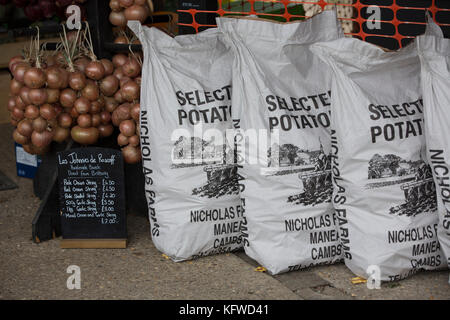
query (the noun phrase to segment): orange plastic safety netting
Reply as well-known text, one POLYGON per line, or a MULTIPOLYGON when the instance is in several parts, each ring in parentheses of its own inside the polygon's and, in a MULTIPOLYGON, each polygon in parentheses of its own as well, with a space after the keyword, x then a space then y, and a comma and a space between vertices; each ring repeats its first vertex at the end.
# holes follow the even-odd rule
POLYGON ((215 0, 206 0, 207 5, 199 5, 189 8, 182 8, 178 10, 181 18, 178 26, 189 27, 194 33, 214 26, 214 19, 205 19, 206 16, 243 15, 256 15, 260 17, 283 21, 291 21, 305 18, 317 13, 322 10, 336 5, 339 18, 347 35, 352 36, 393 49, 401 47, 407 44, 417 35, 423 33, 425 26, 425 10, 429 11, 436 22, 443 27, 445 36, 450 36, 450 0, 444 0, 327 0, 315 0, 303 1, 281 0, 217 0, 217 4, 210 5, 215 0), (378 26, 373 28, 378 21, 378 26))

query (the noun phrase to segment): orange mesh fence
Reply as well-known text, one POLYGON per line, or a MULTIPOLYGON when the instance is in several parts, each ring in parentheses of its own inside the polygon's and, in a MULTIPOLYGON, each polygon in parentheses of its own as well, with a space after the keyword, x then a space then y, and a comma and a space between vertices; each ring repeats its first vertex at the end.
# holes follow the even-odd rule
POLYGON ((183 33, 192 33, 201 31, 207 28, 215 26, 214 17, 229 15, 256 15, 260 17, 283 21, 291 21, 305 18, 331 6, 336 5, 338 10, 338 15, 348 36, 352 36, 392 49, 397 49, 407 44, 416 36, 424 32, 425 26, 425 10, 429 11, 434 19, 442 28, 446 37, 450 37, 450 0, 444 0, 321 0, 298 1, 286 0, 217 0, 217 4, 212 0, 205 0, 205 4, 198 2, 195 6, 187 7, 179 7, 178 12, 180 16, 179 24, 182 28, 191 30, 183 33), (369 6, 377 6, 381 14, 379 19, 374 19, 373 10, 369 6), (380 28, 370 27, 378 21, 380 28))

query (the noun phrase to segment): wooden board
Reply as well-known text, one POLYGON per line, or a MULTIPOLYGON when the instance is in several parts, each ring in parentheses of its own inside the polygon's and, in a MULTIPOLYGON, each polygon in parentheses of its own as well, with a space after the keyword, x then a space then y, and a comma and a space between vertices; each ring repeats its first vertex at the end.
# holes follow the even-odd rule
POLYGON ((110 249, 114 248, 123 249, 127 247, 127 239, 62 239, 60 243, 60 247, 64 249, 77 249, 75 248, 82 249, 110 249))

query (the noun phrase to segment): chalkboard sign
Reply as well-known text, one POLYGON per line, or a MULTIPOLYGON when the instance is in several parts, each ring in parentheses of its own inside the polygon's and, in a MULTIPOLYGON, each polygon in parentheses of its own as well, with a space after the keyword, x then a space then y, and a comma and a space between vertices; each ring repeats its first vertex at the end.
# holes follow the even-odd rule
POLYGON ((85 147, 57 153, 58 176, 61 222, 63 240, 61 247, 83 247, 87 248, 110 247, 123 247, 127 237, 126 224, 124 178, 122 152, 111 149, 94 147, 85 147), (73 241, 65 241, 69 238, 73 241), (124 241, 116 241, 120 238, 124 241))

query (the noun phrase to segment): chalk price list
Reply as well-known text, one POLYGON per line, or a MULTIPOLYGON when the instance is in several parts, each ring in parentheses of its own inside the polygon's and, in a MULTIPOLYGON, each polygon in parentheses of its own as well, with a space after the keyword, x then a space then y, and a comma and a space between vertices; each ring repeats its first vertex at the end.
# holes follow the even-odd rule
POLYGON ((116 186, 116 182, 115 181, 103 178, 66 178, 63 183, 64 187, 64 195, 66 212, 65 213, 65 218, 91 218, 100 219, 101 224, 114 224, 118 223, 117 215, 115 214, 116 186))

